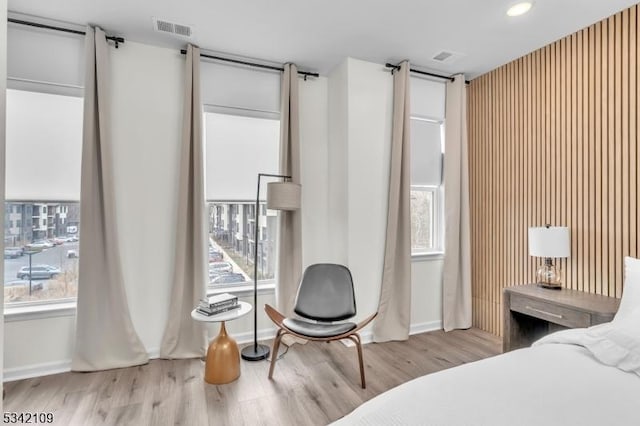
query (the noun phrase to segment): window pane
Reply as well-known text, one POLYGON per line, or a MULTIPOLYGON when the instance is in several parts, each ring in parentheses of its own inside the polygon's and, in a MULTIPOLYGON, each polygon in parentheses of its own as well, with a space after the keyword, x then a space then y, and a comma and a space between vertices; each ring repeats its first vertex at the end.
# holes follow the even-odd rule
MULTIPOLYGON (((220 287, 253 282, 254 273, 255 203, 225 203, 211 202, 209 206, 209 273, 210 287, 220 287)), ((266 209, 265 203, 262 203, 259 210, 258 223, 258 281, 270 280, 274 278, 276 249, 275 238, 275 232, 277 225, 277 213, 266 209)))
POLYGON ((66 203, 36 202, 15 202, 7 201, 5 205, 4 294, 6 304, 22 302, 48 301, 75 298, 77 294, 78 260, 78 242, 80 209, 78 202, 66 203))
POLYGON ((411 215, 411 236, 412 252, 413 254, 434 250, 434 192, 429 190, 412 190, 410 203, 411 215))
POLYGON ((6 179, 6 193, 4 230, 5 258, 4 295, 6 305, 26 303, 68 300, 77 296, 79 216, 80 176, 83 106, 83 99, 79 97, 19 90, 7 90, 6 179))

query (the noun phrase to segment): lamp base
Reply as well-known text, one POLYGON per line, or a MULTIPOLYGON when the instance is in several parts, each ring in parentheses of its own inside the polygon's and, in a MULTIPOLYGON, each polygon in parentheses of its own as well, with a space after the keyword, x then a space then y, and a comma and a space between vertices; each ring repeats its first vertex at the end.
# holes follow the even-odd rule
POLYGON ((562 287, 561 283, 552 283, 538 282, 537 285, 543 288, 551 289, 560 290, 562 287))
POLYGON ((247 346, 242 349, 241 354, 242 359, 249 361, 257 361, 265 359, 269 356, 270 350, 268 346, 264 345, 257 345, 250 344, 252 345, 247 346))
POLYGON ((546 258, 545 263, 538 268, 536 272, 536 277, 538 285, 542 287, 546 288, 561 289, 561 278, 559 273, 556 268, 553 264, 551 258, 546 258))

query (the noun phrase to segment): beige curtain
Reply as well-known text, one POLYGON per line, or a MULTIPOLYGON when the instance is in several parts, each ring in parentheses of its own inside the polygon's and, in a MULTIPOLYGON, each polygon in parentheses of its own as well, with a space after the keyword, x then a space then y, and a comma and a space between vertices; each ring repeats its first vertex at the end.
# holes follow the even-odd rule
POLYGON ((204 159, 202 129, 202 111, 200 95, 200 49, 189 44, 187 51, 185 75, 182 141, 176 228, 176 245, 173 284, 168 318, 160 349, 160 357, 165 358, 183 358, 198 357, 204 354, 206 343, 206 330, 202 323, 192 320, 190 314, 201 298, 206 295, 207 271, 208 230, 205 207, 204 177, 204 159))
MULTIPOLYGON (((287 316, 292 316, 296 292, 302 273, 301 210, 283 211, 279 212, 278 243, 278 262, 276 272, 276 298, 278 309, 287 316)), ((280 146, 280 174, 292 176, 292 182, 300 184, 300 151, 298 97, 298 73, 295 64, 285 64, 281 88, 281 123, 280 146)))
POLYGON ((391 160, 389 184, 388 210, 384 262, 378 314, 373 326, 373 338, 377 343, 393 340, 406 340, 409 334, 411 299, 411 238, 410 205, 410 94, 409 63, 405 60, 394 73, 393 112, 393 122, 391 146, 391 160))
MULTIPOLYGON (((5 200, 5 162, 6 142, 5 138, 6 122, 6 88, 7 66, 6 56, 7 48, 7 1, 1 1, 0 6, 0 44, 0 195, 0 199, 5 200)), ((0 296, 0 366, 4 366, 4 290, 0 296)), ((3 378, 3 372, 4 368, 0 368, 0 383, 4 383, 3 378)), ((3 398, 0 398, 0 412, 3 412, 3 398)), ((0 273, 4 276, 4 263, 0 267, 0 273)), ((2 216, 2 223, 4 223, 4 216, 2 216)), ((3 211, 0 215, 5 215, 3 211)))
POLYGON ((445 203, 445 250, 443 280, 443 326, 445 331, 470 328, 472 323, 471 310, 472 299, 470 273, 470 229, 469 206, 468 155, 467 137, 466 88, 464 75, 456 75, 454 81, 447 83, 446 89, 444 179, 445 203))
POLYGON ((110 134, 110 109, 109 48, 102 29, 87 27, 85 45, 86 61, 81 186, 81 223, 79 269, 75 346, 71 368, 75 371, 91 371, 132 366, 148 362, 148 355, 135 331, 130 317, 119 256, 117 227, 115 219, 114 174, 114 162, 110 134))

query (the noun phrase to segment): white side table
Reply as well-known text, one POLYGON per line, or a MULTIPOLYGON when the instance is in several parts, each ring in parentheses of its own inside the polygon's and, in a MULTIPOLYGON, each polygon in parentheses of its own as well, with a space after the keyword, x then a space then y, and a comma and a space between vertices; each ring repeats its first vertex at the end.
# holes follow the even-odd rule
POLYGON ((239 318, 249 313, 252 309, 252 304, 243 301, 239 301, 239 308, 212 316, 208 316, 198 313, 196 309, 192 311, 191 316, 194 320, 204 322, 221 322, 219 334, 211 342, 208 348, 205 364, 205 373, 204 378, 205 382, 212 384, 224 384, 232 382, 238 378, 240 374, 240 358, 238 346, 235 340, 226 333, 225 322, 239 318))

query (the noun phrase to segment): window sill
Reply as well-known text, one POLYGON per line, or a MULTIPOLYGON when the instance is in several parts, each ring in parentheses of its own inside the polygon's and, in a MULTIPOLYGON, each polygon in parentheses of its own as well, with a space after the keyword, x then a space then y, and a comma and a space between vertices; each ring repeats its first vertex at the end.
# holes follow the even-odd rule
POLYGON ((12 322, 43 319, 61 317, 71 317, 75 316, 76 310, 76 300, 67 302, 43 304, 37 304, 25 306, 21 306, 5 307, 4 312, 4 322, 12 322))
MULTIPOLYGON (((252 283, 247 285, 238 285, 225 287, 221 287, 207 290, 207 296, 211 296, 216 294, 227 293, 231 293, 241 298, 244 297, 252 296, 254 291, 254 287, 252 283)), ((275 292, 275 283, 268 283, 266 284, 259 284, 257 290, 258 296, 274 294, 275 292)))
POLYGON ((444 258, 444 252, 434 252, 432 253, 416 254, 411 256, 411 259, 412 263, 415 262, 433 261, 438 260, 443 260, 444 258))
MULTIPOLYGON (((69 302, 27 305, 28 306, 19 306, 5 307, 4 312, 4 322, 10 322, 25 321, 61 317, 73 317, 76 313, 76 300, 69 302)), ((232 293, 240 297, 245 297, 252 296, 254 289, 252 284, 249 285, 224 287, 207 290, 207 296, 228 292, 232 293)), ((258 296, 275 294, 275 283, 269 283, 267 284, 262 284, 258 286, 258 296)))

